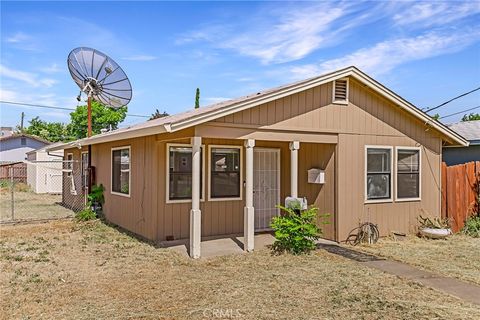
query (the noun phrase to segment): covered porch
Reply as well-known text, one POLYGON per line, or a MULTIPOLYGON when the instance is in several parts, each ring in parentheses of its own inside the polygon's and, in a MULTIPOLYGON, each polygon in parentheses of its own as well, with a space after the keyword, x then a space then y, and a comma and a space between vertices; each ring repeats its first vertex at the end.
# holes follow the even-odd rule
MULTIPOLYGON (((202 241, 212 241, 211 236, 222 231, 214 231, 216 224, 231 223, 227 219, 231 217, 232 232, 225 231, 217 241, 222 248, 222 243, 241 242, 234 250, 253 251, 259 244, 263 246, 266 235, 258 233, 270 230, 270 219, 280 213, 275 205, 283 204, 286 196, 306 198, 309 204, 320 208, 319 214, 330 214, 329 224, 321 226, 324 231, 324 237, 335 241, 335 155, 337 136, 332 134, 295 133, 232 128, 205 125, 196 128, 192 135, 188 138, 191 149, 191 199, 189 211, 188 253, 193 258, 203 257, 205 248, 202 241), (222 184, 222 177, 217 178, 215 170, 222 171, 225 166, 224 177, 233 177, 235 173, 229 171, 228 148, 239 149, 239 181, 238 197, 223 197, 215 198, 215 192, 222 194, 222 190, 216 191, 215 184, 222 184), (312 169, 322 170, 326 181, 320 183, 309 182, 308 171, 312 169), (229 236, 229 234, 239 233, 242 228, 242 237, 229 236)), ((219 188, 226 191, 229 187, 228 183, 219 188)))

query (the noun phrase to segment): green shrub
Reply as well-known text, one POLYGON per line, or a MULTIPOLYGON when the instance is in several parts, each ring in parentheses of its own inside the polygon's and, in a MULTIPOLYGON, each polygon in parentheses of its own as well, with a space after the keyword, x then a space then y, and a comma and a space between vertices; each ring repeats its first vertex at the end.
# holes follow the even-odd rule
POLYGON ((87 197, 88 199, 88 207, 91 207, 97 214, 101 214, 102 208, 103 205, 105 201, 104 198, 104 191, 105 189, 102 183, 99 185, 94 185, 91 187, 91 191, 87 197))
POLYGON ((75 216, 77 220, 82 221, 87 221, 92 220, 96 218, 96 214, 90 207, 86 207, 86 208, 78 212, 77 212, 75 216))
POLYGON ((315 240, 318 240, 321 234, 321 229, 316 224, 316 220, 318 208, 312 207, 297 214, 294 209, 281 206, 276 206, 284 211, 281 216, 275 217, 272 219, 271 226, 274 230, 276 239, 272 247, 273 250, 278 253, 287 252, 297 254, 307 253, 316 248, 315 240))
POLYGON ((463 233, 469 236, 477 238, 480 238, 480 217, 478 214, 477 216, 473 216, 469 217, 466 221, 463 230, 462 228, 462 233, 463 233))

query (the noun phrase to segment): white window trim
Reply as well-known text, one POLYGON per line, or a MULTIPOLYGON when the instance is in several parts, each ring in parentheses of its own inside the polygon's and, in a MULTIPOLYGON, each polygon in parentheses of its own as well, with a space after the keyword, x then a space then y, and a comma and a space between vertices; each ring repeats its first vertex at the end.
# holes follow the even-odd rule
MULTIPOLYGON (((169 151, 170 147, 188 147, 193 148, 192 144, 172 143, 167 143, 166 146, 166 191, 165 198, 167 204, 178 203, 190 203, 193 201, 190 199, 180 199, 174 200, 176 199, 170 200, 169 197, 169 180, 170 176, 169 167, 169 160, 170 162, 169 151)), ((201 169, 203 173, 202 178, 201 184, 202 192, 202 198, 199 200, 203 202, 205 198, 205 179, 206 173, 204 169, 205 167, 205 145, 202 145, 201 147, 202 153, 201 151, 202 157, 202 167, 201 169)))
POLYGON ((421 184, 422 178, 422 155, 421 148, 419 147, 397 146, 395 149, 395 178, 396 182, 395 197, 395 202, 398 202, 421 201, 422 183, 421 184), (397 165, 398 157, 398 151, 400 150, 415 150, 419 152, 419 197, 413 198, 398 198, 398 169, 397 165))
POLYGON ((393 180, 395 175, 393 170, 394 166, 393 161, 393 155, 394 151, 392 146, 372 145, 365 145, 364 156, 364 160, 365 164, 364 169, 364 204, 384 203, 388 203, 393 202, 393 192, 394 194, 393 185, 393 180), (390 149, 390 198, 386 199, 380 199, 376 200, 372 199, 368 199, 367 180, 367 169, 368 149, 390 149))
MULTIPOLYGON (((81 178, 84 174, 84 170, 87 169, 83 167, 83 156, 84 154, 88 154, 88 151, 82 151, 81 154, 80 159, 81 161, 80 166, 81 170, 80 174, 81 178)), ((84 182, 82 178, 82 180, 82 185, 84 182)), ((88 185, 83 186, 86 188, 87 186, 88 185)), ((88 169, 88 165, 87 163, 87 167, 88 169)), ((85 176, 86 178, 86 173, 85 176)))
POLYGON ((67 176, 70 177, 72 175, 73 171, 73 153, 67 153, 67 158, 66 156, 67 164, 67 176), (71 156, 71 160, 69 160, 69 156, 71 156))
POLYGON ((110 175, 111 180, 110 187, 110 192, 112 195, 116 195, 125 197, 130 198, 131 196, 131 186, 132 166, 132 159, 131 146, 123 146, 119 147, 115 147, 111 148, 110 175), (127 194, 113 191, 113 151, 118 150, 122 150, 124 149, 128 149, 129 151, 129 193, 127 194))
POLYGON ((348 78, 337 79, 339 80, 346 81, 346 100, 335 100, 335 93, 336 81, 338 80, 334 80, 332 84, 333 84, 332 91, 332 103, 335 104, 348 105, 349 103, 349 78, 347 77, 348 78))
POLYGON ((208 201, 235 201, 243 199, 243 147, 238 145, 209 145, 208 148, 208 198, 207 196, 208 201), (212 198, 211 195, 211 148, 223 148, 240 149, 240 177, 239 181, 240 185, 240 197, 220 198, 212 198))

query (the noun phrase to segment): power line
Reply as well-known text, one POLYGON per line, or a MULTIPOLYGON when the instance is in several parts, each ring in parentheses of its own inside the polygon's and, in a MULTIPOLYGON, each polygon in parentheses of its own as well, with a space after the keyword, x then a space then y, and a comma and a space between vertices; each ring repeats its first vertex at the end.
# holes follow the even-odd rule
MULTIPOLYGON (((7 101, 0 100, 0 103, 5 104, 16 105, 33 107, 42 108, 52 109, 61 110, 65 110, 72 111, 77 110, 73 108, 59 107, 51 106, 34 104, 26 103, 19 102, 7 101)), ((150 118, 150 116, 133 114, 127 114, 127 116, 134 117, 150 118)))
POLYGON ((480 105, 472 108, 471 108, 461 111, 447 115, 440 117, 438 118, 441 119, 446 118, 452 116, 464 113, 470 111, 480 108, 480 105))
POLYGON ((464 93, 449 100, 443 103, 432 108, 427 109, 425 112, 429 112, 433 110, 437 109, 455 100, 472 93, 476 91, 480 90, 480 87, 478 87, 468 92, 464 93))

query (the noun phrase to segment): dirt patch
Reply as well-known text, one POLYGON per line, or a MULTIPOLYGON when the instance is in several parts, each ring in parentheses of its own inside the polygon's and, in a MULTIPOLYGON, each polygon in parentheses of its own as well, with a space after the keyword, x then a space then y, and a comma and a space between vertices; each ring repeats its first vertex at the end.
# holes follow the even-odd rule
POLYGON ((322 250, 306 256, 273 256, 266 250, 245 254, 193 261, 167 249, 160 249, 130 236, 100 222, 78 223, 71 221, 58 221, 44 224, 0 227, 0 272, 1 315, 6 318, 59 319, 201 319, 224 318, 251 319, 436 319, 450 318, 480 319, 480 309, 453 297, 383 273, 322 250))
POLYGON ((444 240, 432 240, 410 236, 403 241, 397 241, 388 238, 382 239, 376 244, 368 245, 365 244, 354 248, 373 254, 404 262, 418 267, 424 270, 447 276, 480 284, 480 238, 474 238, 458 234, 450 237, 444 240))

